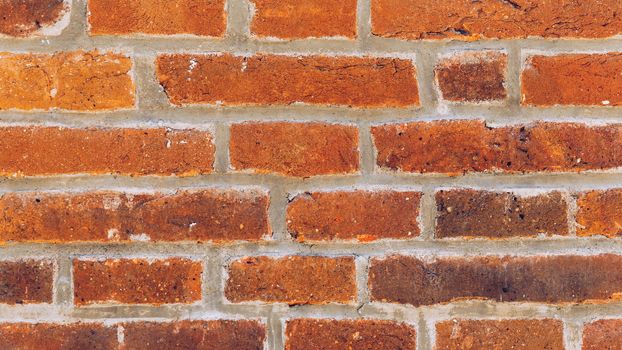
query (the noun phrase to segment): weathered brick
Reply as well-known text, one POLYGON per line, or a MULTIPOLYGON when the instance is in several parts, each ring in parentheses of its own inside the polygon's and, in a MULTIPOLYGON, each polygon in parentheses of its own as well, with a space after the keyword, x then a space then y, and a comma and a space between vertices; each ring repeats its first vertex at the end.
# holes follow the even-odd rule
POLYGON ((586 192, 580 194, 577 202, 578 207, 578 211, 576 215, 577 224, 577 233, 579 236, 602 235, 609 237, 617 237, 622 235, 622 189, 611 189, 607 190, 595 190, 586 192))
POLYGON ((64 324, 42 323, 5 323, 0 325, 0 348, 5 349, 34 350, 46 349, 47 350, 75 350, 82 349, 105 350, 117 350, 119 345, 117 339, 117 328, 99 323, 74 323, 64 324))
POLYGON ((234 261, 230 265, 228 271, 228 278, 225 289, 225 295, 228 300, 235 303, 253 301, 287 303, 291 305, 304 304, 349 303, 354 301, 356 297, 355 266, 353 258, 349 257, 292 256, 280 258, 262 257, 248 257, 234 261))
POLYGON ((271 234, 267 211, 269 202, 268 193, 252 190, 243 191, 206 189, 202 190, 180 190, 173 193, 130 193, 103 191, 79 193, 33 192, 8 193, 0 196, 0 210, 3 214, 0 224, 0 241, 24 242, 121 242, 150 240, 154 242, 191 241, 206 241, 225 242, 239 240, 259 240, 271 234))
POLYGON ((16 37, 25 37, 39 35, 58 35, 64 26, 61 22, 65 16, 67 16, 70 9, 69 3, 64 0, 20 0, 22 1, 2 0, 0 4, 0 35, 16 37))
POLYGON ((602 38, 622 34, 622 17, 617 15, 622 9, 622 3, 616 0, 594 0, 572 1, 561 0, 545 1, 538 0, 492 1, 450 0, 440 2, 436 0, 372 0, 372 33, 379 36, 406 39, 453 39, 470 40, 492 38, 506 39, 534 37, 557 38, 602 38))
POLYGON ((507 62, 507 55, 503 53, 491 51, 485 51, 483 52, 463 52, 441 59, 435 68, 435 76, 443 99, 454 102, 475 102, 496 101, 505 99, 507 95, 505 87, 505 82, 507 62))
POLYGON ((309 0, 302 2, 295 0, 251 0, 255 10, 251 25, 252 34, 259 37, 273 37, 285 39, 297 39, 313 37, 341 37, 352 38, 356 37, 356 23, 357 1, 353 0, 330 1, 320 0, 309 0))
POLYGON ((588 324, 584 327, 583 334, 582 350, 601 350, 605 349, 610 350, 622 350, 622 320, 616 319, 609 319, 605 320, 598 320, 588 324))
POLYGON ((74 291, 74 303, 79 306, 88 304, 107 303, 141 304, 192 303, 201 300, 201 282, 202 266, 200 262, 181 258, 171 258, 163 260, 137 259, 109 259, 101 261, 87 260, 73 260, 74 291))
POLYGON ((458 237, 479 237, 502 238, 521 236, 526 237, 532 237, 540 234, 549 235, 568 235, 568 205, 562 193, 555 191, 545 193, 529 195, 522 195, 510 192, 497 192, 468 189, 454 189, 452 190, 441 190, 436 193, 437 215, 436 222, 435 237, 439 238, 458 237))
POLYGON ((362 191, 353 191, 316 192, 297 195, 290 203, 287 208, 287 223, 290 234, 299 241, 353 240, 368 241, 385 238, 402 239, 415 238, 420 232, 418 221, 421 193, 409 191, 391 191, 387 190, 371 191, 362 191))
POLYGON ((404 124, 389 124, 372 127, 372 133, 377 152, 377 163, 379 167, 408 172, 458 174, 473 172, 492 172, 519 173, 544 172, 576 172, 588 170, 599 170, 616 168, 622 166, 622 124, 612 124, 601 126, 591 126, 580 123, 566 123, 542 122, 493 128, 478 120, 456 120, 450 121, 416 122, 404 124))
POLYGON ((225 0, 170 0, 164 1, 142 0, 88 0, 90 33, 96 35, 152 34, 187 34, 220 37, 224 35, 226 27, 225 0))
POLYGON ((50 110, 55 109, 79 111, 96 111, 134 108, 135 98, 135 87, 131 76, 132 62, 129 57, 115 53, 109 53, 75 51, 71 52, 48 54, 14 53, 0 53, 0 110, 10 109, 29 110, 50 110))
POLYGON ((526 105, 541 106, 545 107, 559 105, 569 105, 618 106, 622 105, 622 78, 619 73, 622 68, 622 53, 609 53, 607 54, 568 54, 553 56, 532 56, 527 59, 526 66, 521 75, 522 103, 526 105))
POLYGON ((171 103, 176 105, 199 104, 244 105, 288 105, 300 103, 315 105, 327 105, 361 107, 410 107, 419 105, 418 89, 413 60, 385 57, 346 57, 312 56, 260 55, 247 57, 224 53, 210 55, 188 54, 167 54, 158 56, 156 62, 157 76, 171 103))
POLYGON ((558 256, 498 257, 492 256, 465 258, 455 257, 438 258, 433 260, 422 260, 408 256, 396 256, 372 259, 369 275, 369 283, 371 300, 410 304, 417 306, 451 302, 467 299, 486 299, 501 302, 535 302, 556 304, 616 300, 622 295, 622 272, 618 267, 622 260, 622 256, 616 255, 604 254, 593 256, 558 256))
POLYGON ((214 147, 211 134, 207 131, 193 130, 175 130, 163 128, 145 129, 113 128, 88 128, 82 129, 58 127, 0 127, 0 174, 26 176, 65 174, 114 174, 137 175, 189 175, 210 173, 213 169, 214 147))
POLYGON ((308 177, 318 175, 343 174, 353 173, 359 170, 358 131, 357 126, 332 124, 315 122, 309 123, 285 122, 249 122, 230 125, 230 158, 233 169, 241 171, 250 170, 259 173, 276 173, 284 175, 300 177, 308 177))
POLYGON ((212 350, 259 350, 264 349, 264 343, 266 336, 265 327, 257 321, 245 320, 226 320, 200 321, 157 322, 131 322, 123 324, 124 340, 124 349, 140 350, 155 349, 189 349, 212 350))
POLYGON ((54 267, 52 263, 47 261, 25 260, 19 260, 17 261, 0 261, 0 303, 7 304, 48 303, 52 303, 54 267))
POLYGON ((563 325, 562 321, 551 319, 529 319, 525 320, 451 320, 436 324, 436 350, 488 349, 503 349, 530 350, 535 349, 564 350, 563 325))
POLYGON ((295 319, 287 321, 285 333, 286 339, 285 350, 314 350, 318 349, 329 350, 352 349, 369 349, 386 350, 391 349, 416 350, 416 330, 411 326, 406 324, 382 320, 342 320, 320 319, 295 319))

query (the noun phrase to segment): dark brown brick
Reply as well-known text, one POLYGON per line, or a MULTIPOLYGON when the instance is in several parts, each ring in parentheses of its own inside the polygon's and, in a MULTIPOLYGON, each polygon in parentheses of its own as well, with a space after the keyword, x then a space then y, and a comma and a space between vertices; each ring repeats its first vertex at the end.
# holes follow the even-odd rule
POLYGON ((74 294, 74 303, 79 306, 90 304, 107 303, 141 304, 192 303, 201 300, 201 284, 202 264, 198 261, 179 258, 171 258, 164 260, 130 259, 110 259, 101 261, 73 260, 74 294))
POLYGON ((387 350, 391 349, 410 350, 416 350, 416 330, 411 326, 406 324, 382 320, 341 320, 319 319, 294 319, 287 322, 285 333, 286 339, 285 350, 314 350, 318 349, 329 350, 354 349, 366 349, 387 350))
POLYGON ((375 301, 410 304, 417 306, 444 303, 468 299, 485 299, 500 302, 532 302, 556 304, 594 302, 602 302, 619 299, 622 292, 622 272, 618 267, 622 262, 622 256, 605 254, 593 256, 561 256, 495 257, 491 256, 470 258, 448 257, 424 261, 410 256, 393 256, 386 258, 377 258, 372 260, 369 275, 369 284, 371 299, 375 301))
POLYGON ((421 192, 416 192, 380 190, 376 191, 360 191, 351 191, 319 192, 301 194, 292 199, 287 208, 287 218, 288 230, 293 237, 300 241, 352 240, 369 241, 386 238, 403 239, 413 238, 419 235, 420 231, 418 221, 421 192))
POLYGON ((0 349, 39 350, 80 350, 84 349, 95 350, 117 350, 119 345, 117 339, 117 331, 116 327, 104 325, 100 323, 75 323, 63 324, 41 323, 5 323, 0 325, 0 349))
POLYGON ((389 124, 372 127, 372 133, 377 152, 377 163, 379 167, 408 172, 427 173, 441 173, 456 175, 471 172, 494 172, 517 173, 548 172, 576 172, 588 170, 599 170, 616 168, 622 166, 622 124, 612 124, 601 126, 591 126, 579 123, 538 122, 530 124, 506 126, 496 128, 488 127, 483 121, 473 120, 456 120, 450 121, 415 122, 404 124, 389 124))
POLYGON ((354 301, 356 297, 355 266, 353 258, 349 257, 292 256, 280 258, 262 257, 248 257, 234 261, 229 265, 228 278, 225 288, 225 295, 228 300, 235 303, 253 301, 260 301, 269 303, 278 302, 287 303, 291 305, 304 304, 349 303, 354 301))
POLYGON ((132 322, 123 324, 124 332, 124 349, 140 350, 173 349, 220 350, 263 350, 266 336, 265 326, 256 321, 246 320, 215 320, 213 321, 191 321, 163 322, 132 322))
POLYGON ((588 324, 584 327, 583 334, 583 341, 582 350, 622 350, 622 320, 616 319, 608 319, 606 320, 598 320, 588 324))
POLYGON ((0 303, 9 304, 48 303, 52 303, 54 267, 52 263, 47 261, 23 260, 18 261, 0 261, 0 303))
POLYGON ((439 238, 458 237, 477 237, 504 238, 520 236, 525 237, 533 237, 540 234, 549 235, 568 235, 568 229, 567 210, 568 206, 561 192, 556 191, 531 195, 521 195, 510 192, 495 192, 467 189, 456 189, 454 190, 441 190, 436 193, 437 212, 435 237, 439 238))
POLYGON ((67 2, 63 0, 1 0, 0 5, 0 36, 4 35, 18 37, 23 37, 32 36, 36 34, 40 35, 59 34, 61 27, 56 30, 52 30, 65 15, 68 15, 69 7, 67 2))
POLYGON ((180 190, 173 193, 128 193, 108 191, 77 193, 41 192, 23 192, 0 195, 0 210, 3 214, 0 224, 0 241, 65 243, 70 242, 124 242, 140 240, 158 241, 201 241, 226 242, 237 240, 259 240, 271 234, 267 211, 269 200, 267 192, 252 190, 226 190, 207 189, 203 190, 180 190))
POLYGON ((609 237, 618 237, 622 235, 622 189, 610 189, 608 190, 596 190, 583 193, 579 195, 578 202, 578 211, 576 215, 577 227, 577 234, 580 236, 603 235, 609 237))
POLYGON ((496 101, 505 99, 507 95, 505 87, 505 80, 507 61, 507 55, 502 53, 491 51, 484 52, 464 52, 442 59, 435 68, 435 75, 443 99, 455 102, 473 102, 496 101))
POLYGON ((530 319, 526 320, 451 320, 436 324, 436 350, 489 349, 505 349, 528 350, 536 349, 559 350, 564 350, 563 325, 562 321, 551 319, 530 319))

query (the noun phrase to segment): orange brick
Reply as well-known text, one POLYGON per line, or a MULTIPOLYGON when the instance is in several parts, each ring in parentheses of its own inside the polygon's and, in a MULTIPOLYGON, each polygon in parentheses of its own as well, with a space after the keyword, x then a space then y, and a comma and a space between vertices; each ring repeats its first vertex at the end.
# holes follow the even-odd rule
POLYGON ((368 107, 410 107, 419 105, 418 89, 413 60, 393 58, 311 56, 258 55, 249 57, 238 56, 225 53, 208 55, 174 54, 159 55, 156 61, 157 76, 171 103, 178 105, 196 104, 249 105, 289 105, 299 103, 314 105, 346 106, 363 108, 368 107))
POLYGON ((4 35, 16 37, 25 37, 39 35, 59 34, 53 29, 68 14, 70 8, 68 0, 48 0, 26 1, 16 1, 6 0, 0 2, 0 35, 4 35))
POLYGON ((3 214, 3 219, 0 223, 0 240, 16 242, 125 242, 139 240, 147 240, 155 242, 192 241, 204 241, 227 242, 238 240, 259 240, 271 234, 267 213, 269 200, 267 192, 226 190, 181 190, 174 193, 127 193, 108 191, 77 193, 33 192, 8 193, 0 196, 0 210, 3 214))
POLYGON ((358 135, 358 129, 354 126, 323 123, 267 122, 249 122, 230 125, 230 158, 233 169, 241 171, 250 170, 259 173, 275 173, 289 176, 306 177, 319 175, 348 174, 357 172, 359 168, 358 135))
POLYGON ((599 350, 603 349, 612 350, 622 350, 622 320, 616 319, 608 319, 604 320, 598 320, 588 324, 584 327, 583 334, 583 343, 582 350, 599 350))
POLYGON ((108 129, 92 128, 83 129, 56 127, 0 127, 0 174, 5 175, 31 176, 65 174, 114 174, 137 175, 189 175, 210 173, 213 169, 214 147, 211 134, 207 131, 191 130, 175 130, 163 128, 149 129, 107 128, 108 129))
POLYGON ((307 0, 303 2, 295 0, 252 0, 255 10, 251 25, 251 33, 259 37, 273 37, 287 39, 297 39, 313 37, 338 37, 354 38, 356 34, 356 22, 357 0, 328 1, 324 0, 307 0))
POLYGON ((31 110, 46 110, 57 109, 77 111, 97 111, 134 108, 135 100, 135 87, 131 76, 132 62, 130 58, 121 54, 77 51, 64 53, 46 54, 30 54, 0 53, 0 110, 10 109, 31 110))
POLYGON ((581 236, 602 235, 613 238, 622 235, 622 189, 612 189, 603 191, 599 190, 590 191, 580 194, 578 201, 578 211, 576 215, 577 224, 577 234, 581 236))
POLYGON ((45 349, 50 350, 77 349, 119 350, 119 345, 117 339, 117 329, 113 326, 109 326, 99 323, 87 323, 74 323, 64 324, 42 323, 8 323, 0 324, 0 349, 38 350, 45 349), (44 348, 41 344, 45 344, 44 348))
POLYGON ((195 35, 220 37, 224 35, 226 27, 225 0, 169 0, 165 1, 143 0, 88 0, 90 33, 96 35, 151 34, 191 34, 195 35))
POLYGON ((78 306, 101 303, 141 304, 191 303, 201 300, 201 284, 202 264, 198 261, 179 258, 170 258, 165 260, 127 259, 110 259, 102 261, 80 260, 73 260, 74 296, 74 303, 78 306))
POLYGON ((20 261, 0 261, 0 303, 9 304, 51 303, 53 296, 54 265, 48 261, 24 260, 20 261))
POLYGON ((352 257, 339 257, 335 258, 315 256, 292 256, 280 258, 263 257, 248 257, 232 262, 229 267, 225 291, 226 298, 235 303, 254 301, 258 301, 270 303, 279 302, 287 303, 291 305, 306 304, 351 303, 356 299, 355 265, 352 257))

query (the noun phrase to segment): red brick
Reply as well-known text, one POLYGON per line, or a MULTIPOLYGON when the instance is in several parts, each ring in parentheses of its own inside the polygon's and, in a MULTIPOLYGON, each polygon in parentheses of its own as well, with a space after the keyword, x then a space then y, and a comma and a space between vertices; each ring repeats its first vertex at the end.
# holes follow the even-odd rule
POLYGON ((522 104, 537 106, 573 105, 610 106, 622 106, 622 78, 619 73, 622 68, 622 55, 618 53, 609 53, 607 54, 569 54, 554 56, 533 56, 529 57, 521 77, 522 99, 522 104))
POLYGON ((119 35, 140 33, 145 34, 187 34, 220 37, 224 35, 226 27, 225 0, 170 0, 164 1, 142 0, 88 0, 90 33, 96 35, 119 35))
POLYGON ((214 158, 214 147, 211 134, 207 131, 193 130, 173 130, 164 128, 144 129, 116 128, 86 128, 42 127, 29 126, 25 127, 0 127, 0 174, 7 176, 34 176, 68 174, 113 174, 136 175, 188 175, 212 173, 214 158))
POLYGON ((616 15, 622 10, 622 3, 615 0, 594 0, 572 1, 559 0, 545 1, 540 0, 492 1, 451 0, 440 2, 436 0, 372 0, 372 33, 379 36, 406 39, 457 39, 464 40, 489 39, 505 39, 535 37, 556 38, 602 38, 614 36, 622 33, 622 18, 616 15))
POLYGON ((622 189, 612 189, 608 190, 597 190, 585 192, 580 194, 578 200, 578 211, 576 215, 577 224, 577 234, 581 236, 602 235, 613 238, 622 235, 622 189))
POLYGON ((171 103, 177 105, 200 104, 218 104, 235 106, 244 105, 288 105, 300 103, 316 105, 346 106, 363 108, 368 107, 410 107, 419 105, 418 88, 413 61, 408 59, 368 57, 294 56, 260 54, 249 57, 239 56, 224 53, 207 55, 191 54, 173 54, 159 55, 156 61, 157 76, 171 103))
POLYGON ((25 110, 51 110, 55 109, 79 111, 98 111, 120 109, 133 109, 135 102, 135 86, 131 76, 132 60, 122 54, 78 51, 51 54, 34 54, 0 53, 0 110, 12 109, 25 110))
POLYGON ((287 218, 288 230, 293 237, 300 241, 352 240, 367 241, 386 238, 401 239, 415 238, 420 232, 418 220, 421 192, 380 190, 376 191, 352 191, 318 192, 301 194, 292 199, 287 208, 287 218))
POLYGON ((271 234, 267 213, 269 201, 266 191, 206 190, 180 190, 173 193, 129 193, 105 191, 78 193, 30 192, 8 193, 0 196, 0 212, 4 213, 0 224, 0 241, 65 243, 70 242, 125 242, 139 240, 149 240, 154 242, 191 241, 204 241, 227 242, 238 240, 259 240, 271 234))
POLYGON ((155 349, 186 349, 209 350, 259 350, 264 349, 264 342, 266 338, 266 331, 264 326, 257 321, 245 320, 216 320, 212 321, 179 321, 170 323, 158 322, 132 322, 123 324, 124 334, 124 349, 140 350, 155 349))
POLYGON ((583 343, 582 350, 601 350, 605 349, 610 350, 622 350, 622 320, 616 319, 610 319, 606 320, 598 320, 588 324, 584 327, 583 334, 583 343))
POLYGON ((463 300, 482 299, 500 302, 532 302, 556 304, 593 302, 605 302, 609 300, 618 300, 622 294, 622 272, 618 267, 622 262, 622 256, 605 254, 593 256, 561 256, 497 257, 492 256, 467 258, 457 257, 448 257, 425 260, 407 256, 395 256, 372 259, 369 275, 369 284, 371 299, 375 301, 410 304, 417 306, 444 303, 463 300))
POLYGON ((454 102, 474 102, 497 101, 505 99, 507 95, 505 86, 507 63, 507 55, 499 52, 490 51, 476 52, 471 52, 467 51, 444 58, 435 66, 435 76, 443 99, 454 102))
POLYGON ((70 9, 69 3, 63 0, 28 0, 16 1, 6 0, 0 2, 0 35, 19 37, 24 37, 42 35, 58 34, 58 30, 63 28, 55 28, 59 23, 68 13, 70 9))
POLYGON ((13 305, 18 304, 41 303, 51 303, 53 298, 53 293, 54 267, 52 263, 47 261, 23 260, 17 261, 0 261, 0 303, 13 305))
POLYGON ((359 168, 358 137, 358 129, 354 126, 323 123, 269 122, 248 122, 239 124, 233 124, 230 128, 230 160, 234 170, 249 170, 259 173, 275 173, 289 176, 308 177, 317 175, 346 174, 357 172, 359 168))
POLYGON ((435 237, 439 238, 458 237, 487 237, 491 238, 526 237, 533 237, 539 235, 568 235, 568 205, 562 193, 556 191, 530 195, 521 195, 510 192, 497 192, 468 189, 456 189, 454 190, 441 190, 436 193, 437 212, 435 237))
POLYGON ((386 350, 391 349, 416 350, 416 330, 411 326, 406 324, 382 320, 341 320, 319 319, 294 319, 287 322, 285 333, 286 339, 285 350, 314 350, 318 349, 329 350, 352 349, 369 349, 386 350))
POLYGON ((563 325, 562 321, 551 319, 530 319, 526 320, 451 320, 436 324, 436 350, 488 349, 503 349, 530 350, 535 349, 564 350, 563 325))
POLYGON ((356 22, 357 0, 328 1, 324 0, 307 0, 303 2, 295 0, 252 0, 255 10, 251 25, 252 34, 259 37, 273 37, 285 39, 297 39, 313 37, 341 37, 352 38, 356 37, 356 22))
POLYGON ((79 306, 90 304, 105 303, 141 304, 191 303, 201 300, 201 284, 202 264, 198 261, 180 258, 171 258, 164 260, 137 259, 109 259, 101 261, 73 260, 74 292, 74 303, 79 306))
POLYGON ((98 323, 75 323, 63 324, 41 323, 32 324, 26 323, 5 323, 0 325, 0 348, 5 349, 34 350, 66 350, 90 349, 97 350, 117 350, 119 345, 117 339, 117 331, 116 327, 108 326, 98 323))
POLYGON ((579 123, 540 122, 522 125, 516 125, 493 128, 478 120, 455 120, 381 125, 372 128, 372 133, 377 152, 377 163, 379 167, 408 172, 427 173, 443 173, 453 175, 471 172, 492 172, 517 173, 548 172, 576 172, 588 170, 599 170, 616 168, 622 166, 622 124, 612 124, 601 126, 591 126, 579 123))
POLYGON ((228 300, 235 303, 254 301, 258 301, 270 303, 279 302, 287 303, 291 305, 306 304, 351 303, 356 299, 355 265, 352 257, 339 257, 335 258, 315 256, 292 256, 280 258, 262 257, 248 257, 234 261, 229 265, 228 276, 225 289, 225 295, 228 300))

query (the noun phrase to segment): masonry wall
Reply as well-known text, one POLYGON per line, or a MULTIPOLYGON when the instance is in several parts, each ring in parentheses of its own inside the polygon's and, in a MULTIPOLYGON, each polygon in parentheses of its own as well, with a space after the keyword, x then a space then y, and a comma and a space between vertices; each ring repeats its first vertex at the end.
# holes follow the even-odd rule
POLYGON ((0 298, 0 348, 5 349, 414 349, 619 349, 622 342, 622 180, 622 126, 619 107, 622 103, 622 5, 619 1, 313 0, 78 0, 0 1, 0 298))

